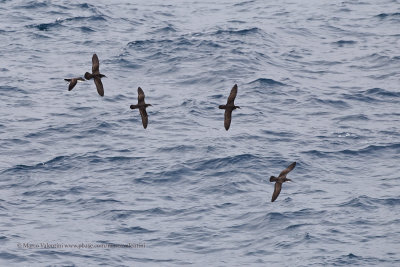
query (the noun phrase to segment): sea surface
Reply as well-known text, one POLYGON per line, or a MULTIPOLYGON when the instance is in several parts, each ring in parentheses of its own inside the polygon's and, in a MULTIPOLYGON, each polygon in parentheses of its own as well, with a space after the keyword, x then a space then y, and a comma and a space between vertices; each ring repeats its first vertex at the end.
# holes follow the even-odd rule
POLYGON ((400 1, 384 0, 346 1, 261 1, 183 1, 126 1, 120 0, 52 1, 2 0, 0 6, 0 266, 171 266, 182 265, 205 266, 400 266, 400 1), (90 71, 93 52, 99 56, 105 97, 98 96, 93 80, 80 83, 70 92, 64 78, 81 76, 90 71), (268 182, 271 175, 277 175, 293 161, 297 162, 296 168, 287 176, 295 182, 283 184, 282 192, 275 202, 270 202, 275 184, 268 182), (233 84, 239 85, 235 104, 242 108, 233 111, 231 128, 224 130, 224 111, 217 106, 225 103, 233 84), (139 86, 145 91, 149 121, 147 129, 143 128, 138 110, 130 110, 129 105, 137 103, 137 90, 139 86))

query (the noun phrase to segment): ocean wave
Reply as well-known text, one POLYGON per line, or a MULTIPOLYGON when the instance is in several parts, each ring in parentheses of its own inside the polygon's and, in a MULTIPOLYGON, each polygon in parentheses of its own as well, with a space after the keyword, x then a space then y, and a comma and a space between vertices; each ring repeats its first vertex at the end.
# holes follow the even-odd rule
POLYGON ((25 262, 25 263, 29 262, 28 258, 19 254, 14 253, 10 253, 2 251, 1 253, 0 251, 0 259, 7 260, 9 261, 7 262, 21 262, 19 263, 25 262))
POLYGON ((7 93, 12 93, 15 97, 15 94, 21 94, 25 95, 29 94, 28 91, 25 90, 19 87, 11 86, 0 85, 0 92, 2 92, 2 94, 7 93))
POLYGON ((378 266, 387 262, 386 260, 371 256, 367 257, 357 256, 357 255, 353 253, 348 253, 350 254, 340 256, 334 259, 329 260, 326 264, 335 266, 339 265, 339 266, 360 265, 365 265, 378 266))
POLYGON ((381 19, 394 18, 399 18, 400 20, 400 12, 396 12, 392 13, 381 13, 375 16, 381 19))
POLYGON ((396 97, 400 97, 400 92, 397 92, 386 90, 382 88, 372 88, 365 91, 365 94, 369 95, 373 95, 383 97, 390 97, 388 98, 396 97))
POLYGON ((317 98, 312 98, 311 101, 315 104, 326 106, 332 106, 330 107, 340 108, 344 109, 344 108, 348 109, 352 106, 345 101, 341 100, 325 99, 317 98))
POLYGON ((230 156, 221 158, 217 158, 201 161, 198 162, 194 164, 194 170, 198 170, 196 171, 208 169, 215 170, 224 168, 228 166, 250 162, 258 161, 261 159, 260 158, 252 154, 240 154, 242 155, 230 156))
POLYGON ((374 200, 373 198, 366 196, 361 196, 353 198, 350 200, 340 204, 339 206, 342 207, 348 207, 357 208, 365 210, 373 210, 378 208, 376 204, 375 198, 374 200))
POLYGON ((257 34, 262 34, 265 32, 259 28, 255 27, 253 27, 251 28, 243 29, 239 30, 235 29, 223 30, 222 29, 218 30, 213 34, 218 35, 226 35, 224 34, 232 35, 236 35, 245 36, 257 34))
POLYGON ((384 150, 386 154, 391 155, 390 151, 393 150, 392 152, 399 153, 400 151, 400 143, 394 143, 396 144, 378 145, 369 145, 363 148, 357 149, 347 149, 335 151, 310 150, 302 152, 303 153, 308 154, 313 156, 324 157, 339 157, 341 154, 351 156, 349 155, 360 156, 376 157, 376 154, 381 155, 384 150))
POLYGON ((28 25, 25 27, 31 28, 35 28, 41 31, 48 31, 54 28, 59 28, 64 26, 58 21, 49 23, 34 24, 28 25))
POLYGON ((251 1, 243 1, 239 3, 234 4, 234 6, 240 6, 251 5, 256 1, 252 0, 249 0, 251 1))
POLYGON ((165 208, 155 207, 156 208, 142 209, 135 209, 129 210, 115 209, 103 211, 95 216, 96 217, 100 217, 105 219, 116 220, 122 220, 130 218, 136 217, 140 215, 146 216, 144 215, 153 216, 167 216, 176 215, 181 213, 185 210, 179 209, 169 209, 165 208))
POLYGON ((178 145, 176 146, 164 147, 157 149, 157 151, 162 152, 168 153, 171 152, 183 152, 196 151, 196 147, 191 145, 178 145))
MULTIPOLYGON (((34 24, 26 25, 27 28, 35 28, 39 30, 40 31, 48 31, 63 28, 61 27, 67 28, 66 22, 71 22, 86 21, 90 22, 91 21, 107 21, 107 20, 104 16, 100 15, 92 15, 94 16, 82 17, 75 17, 63 19, 57 19, 56 21, 47 23, 34 24)), ((80 29, 85 32, 92 32, 94 31, 91 27, 85 26, 81 26, 80 29)))
POLYGON ((106 231, 109 233, 119 233, 124 232, 122 233, 139 234, 146 234, 150 233, 157 232, 156 230, 151 230, 138 226, 134 226, 130 227, 120 227, 118 230, 114 231, 106 231))
POLYGON ((9 174, 9 175, 25 173, 30 173, 33 171, 45 171, 49 170, 58 171, 65 171, 73 169, 78 168, 83 165, 87 165, 107 163, 120 163, 129 162, 142 159, 142 157, 138 156, 111 156, 103 157, 89 153, 87 154, 76 154, 65 156, 57 156, 49 160, 42 162, 29 165, 20 164, 7 168, 0 173, 5 174, 9 174))
POLYGON ((340 47, 348 46, 356 44, 358 42, 351 40, 340 40, 333 43, 334 44, 340 47))
POLYGON ((26 4, 20 5, 15 8, 22 9, 30 9, 45 8, 49 7, 48 3, 45 1, 40 2, 36 1, 28 1, 26 4))
POLYGON ((361 114, 354 114, 356 115, 352 115, 342 116, 334 119, 336 120, 344 122, 345 121, 366 121, 370 120, 367 115, 361 114))
POLYGON ((167 33, 174 33, 178 31, 173 27, 171 26, 167 26, 165 27, 164 27, 157 29, 154 31, 152 32, 157 34, 158 33, 164 34, 167 33))
POLYGON ((251 84, 256 84, 260 86, 282 86, 286 85, 286 84, 276 81, 272 79, 266 78, 261 78, 254 80, 248 83, 251 84))

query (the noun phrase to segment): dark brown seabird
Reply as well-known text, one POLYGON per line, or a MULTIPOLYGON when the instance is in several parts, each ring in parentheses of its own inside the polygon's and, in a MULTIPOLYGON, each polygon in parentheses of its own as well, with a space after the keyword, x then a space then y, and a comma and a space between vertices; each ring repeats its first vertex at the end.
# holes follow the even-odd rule
POLYGON ((76 77, 78 78, 64 79, 64 80, 70 83, 69 84, 68 90, 70 91, 74 88, 78 81, 86 81, 81 77, 76 77))
POLYGON ((104 96, 104 92, 103 85, 101 81, 101 78, 106 76, 102 74, 100 74, 99 67, 99 60, 96 54, 93 54, 92 61, 92 74, 91 74, 88 72, 86 72, 84 76, 85 78, 85 79, 89 80, 93 78, 99 95, 102 96, 104 96))
POLYGON ((286 178, 286 175, 295 168, 296 164, 296 162, 293 162, 285 169, 280 173, 278 177, 272 176, 270 178, 270 182, 276 182, 275 185, 274 193, 273 193, 271 202, 273 202, 276 200, 280 193, 282 187, 282 183, 293 180, 286 178))
POLYGON ((138 104, 136 105, 130 105, 130 108, 133 109, 139 109, 141 115, 143 127, 146 129, 147 128, 148 120, 148 116, 146 110, 146 108, 149 106, 153 106, 150 104, 146 104, 144 99, 145 97, 145 95, 143 91, 139 86, 138 88, 138 104))
POLYGON ((238 88, 236 83, 231 90, 230 94, 228 98, 227 103, 226 105, 221 105, 220 104, 219 109, 225 109, 225 113, 224 124, 226 130, 228 130, 230 126, 231 122, 232 115, 232 111, 240 107, 234 105, 234 101, 237 94, 237 90, 238 88))

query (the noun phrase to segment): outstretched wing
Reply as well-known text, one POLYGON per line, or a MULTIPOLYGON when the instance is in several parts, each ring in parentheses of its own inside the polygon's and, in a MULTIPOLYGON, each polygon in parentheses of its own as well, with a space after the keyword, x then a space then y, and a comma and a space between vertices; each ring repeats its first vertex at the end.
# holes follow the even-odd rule
POLYGON ((227 104, 234 104, 234 101, 236 97, 237 93, 237 90, 238 88, 236 83, 231 90, 230 94, 227 101, 227 104))
POLYGON ((138 104, 140 104, 144 103, 144 101, 145 95, 143 90, 139 87, 138 88, 138 104))
POLYGON ((147 128, 148 120, 148 116, 145 108, 140 108, 140 110, 139 108, 142 120, 143 127, 146 129, 147 128))
POLYGON ((77 79, 75 78, 74 78, 70 80, 70 82, 68 90, 70 91, 74 88, 77 83, 77 79))
POLYGON ((100 74, 99 69, 99 60, 96 54, 93 54, 92 61, 92 74, 100 74))
POLYGON ((284 177, 286 177, 287 174, 295 168, 296 164, 296 162, 291 163, 286 169, 285 169, 279 174, 279 178, 284 177))
POLYGON ((225 109, 224 124, 226 130, 228 130, 230 126, 231 122, 232 113, 232 109, 225 109))
POLYGON ((103 85, 100 78, 96 77, 95 76, 94 80, 98 93, 100 96, 104 96, 104 92, 103 85))
POLYGON ((282 183, 276 182, 275 184, 275 188, 273 193, 271 202, 274 202, 277 198, 279 195, 281 191, 282 185, 282 183))

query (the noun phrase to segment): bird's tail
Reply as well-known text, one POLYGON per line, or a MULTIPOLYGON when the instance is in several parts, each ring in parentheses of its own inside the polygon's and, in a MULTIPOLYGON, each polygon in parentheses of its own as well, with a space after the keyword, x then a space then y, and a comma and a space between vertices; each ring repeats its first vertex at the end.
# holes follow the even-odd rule
POLYGON ((270 182, 275 182, 279 179, 277 177, 273 176, 270 177, 270 182))

